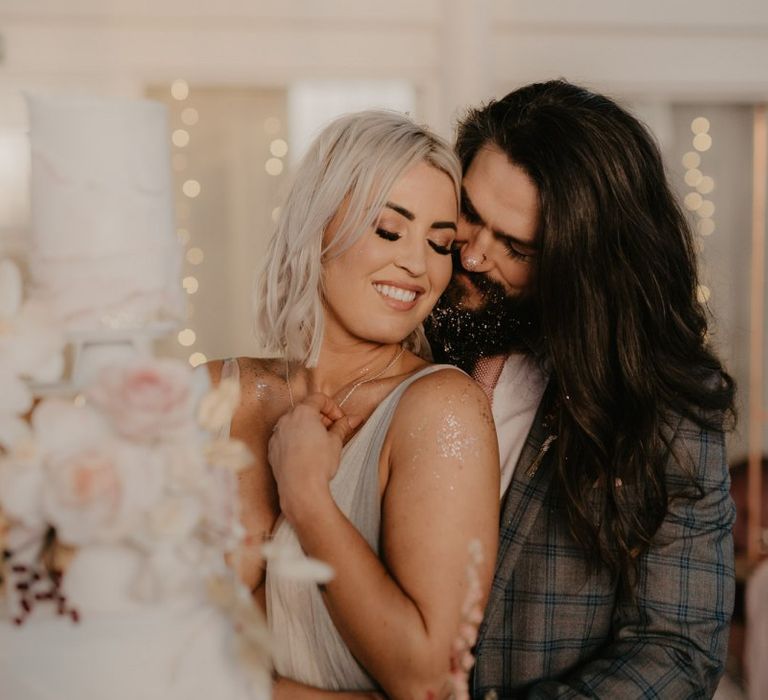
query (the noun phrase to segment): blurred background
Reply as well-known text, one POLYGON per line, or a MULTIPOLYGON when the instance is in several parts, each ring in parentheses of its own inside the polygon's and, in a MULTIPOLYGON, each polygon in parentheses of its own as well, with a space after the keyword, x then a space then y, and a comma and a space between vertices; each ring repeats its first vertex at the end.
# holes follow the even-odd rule
MULTIPOLYGON (((615 96, 645 121, 660 142, 672 181, 694 224, 701 258, 700 298, 708 303, 714 317, 713 338, 740 387, 740 423, 728 446, 740 519, 737 534, 741 593, 768 541, 761 516, 764 507, 762 469, 766 430, 763 334, 765 324, 764 255, 766 182, 765 105, 768 100, 768 1, 726 3, 716 0, 580 0, 386 0, 35 0, 0 0, 0 253, 22 254, 29 214, 27 116, 22 92, 153 97, 169 106, 169 142, 176 181, 177 235, 186 252, 183 285, 188 302, 186 323, 164 349, 196 365, 210 358, 259 353, 250 318, 252 279, 278 213, 281 187, 314 133, 336 114, 376 106, 403 110, 451 139, 457 116, 466 108, 529 82, 561 77, 615 96), (751 526, 748 530, 747 499, 751 498, 751 526)), ((739 599, 729 667, 735 683, 720 691, 736 693, 743 679, 743 601, 739 599)))

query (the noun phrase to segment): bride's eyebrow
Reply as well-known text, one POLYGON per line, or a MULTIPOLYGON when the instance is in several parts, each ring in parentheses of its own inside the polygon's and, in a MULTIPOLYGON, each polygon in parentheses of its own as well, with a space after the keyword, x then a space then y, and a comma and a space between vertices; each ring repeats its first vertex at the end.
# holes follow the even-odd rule
POLYGON ((410 221, 415 221, 415 215, 406 208, 396 204, 389 201, 385 203, 385 207, 389 208, 398 213, 410 221))
MULTIPOLYGON (((404 217, 410 221, 414 221, 416 217, 413 213, 404 207, 389 201, 385 203, 385 207, 391 209, 404 217)), ((457 230, 456 223, 449 221, 436 221, 429 227, 433 229, 451 229, 455 231, 457 230)))

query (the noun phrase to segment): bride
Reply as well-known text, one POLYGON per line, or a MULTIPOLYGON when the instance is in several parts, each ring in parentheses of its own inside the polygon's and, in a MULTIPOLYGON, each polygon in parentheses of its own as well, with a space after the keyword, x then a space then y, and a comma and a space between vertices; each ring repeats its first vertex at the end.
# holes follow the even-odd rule
POLYGON ((275 647, 276 695, 299 696, 310 686, 328 690, 380 690, 392 697, 425 697, 444 682, 467 588, 468 546, 478 539, 485 557, 479 569, 483 604, 490 584, 497 541, 499 471, 496 439, 486 397, 468 376, 453 367, 431 365, 423 359, 421 325, 451 277, 451 249, 456 232, 460 178, 459 164, 447 143, 396 113, 373 111, 340 117, 321 133, 300 165, 287 198, 258 283, 256 322, 260 340, 281 359, 242 358, 210 364, 212 377, 239 376, 243 397, 230 431, 248 444, 256 458, 239 482, 244 522, 248 535, 240 566, 241 576, 265 605, 275 647), (260 561, 258 547, 266 537, 332 565, 336 576, 325 586, 285 580, 260 561))

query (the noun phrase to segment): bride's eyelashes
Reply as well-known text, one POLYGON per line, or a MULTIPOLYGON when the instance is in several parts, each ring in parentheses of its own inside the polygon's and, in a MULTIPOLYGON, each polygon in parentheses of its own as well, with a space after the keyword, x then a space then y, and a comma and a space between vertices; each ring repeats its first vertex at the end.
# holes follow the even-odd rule
POLYGON ((380 227, 375 229, 376 234, 382 238, 389 241, 396 241, 401 237, 399 233, 389 231, 380 227))
MULTIPOLYGON (((389 241, 397 241, 401 236, 401 234, 389 231, 381 227, 377 227, 374 232, 382 238, 389 241)), ((450 255, 452 244, 446 245, 442 245, 431 240, 428 240, 428 243, 435 252, 441 255, 450 255)))
POLYGON ((451 245, 441 245, 431 240, 428 240, 429 245, 431 246, 434 251, 441 255, 451 255, 451 245))

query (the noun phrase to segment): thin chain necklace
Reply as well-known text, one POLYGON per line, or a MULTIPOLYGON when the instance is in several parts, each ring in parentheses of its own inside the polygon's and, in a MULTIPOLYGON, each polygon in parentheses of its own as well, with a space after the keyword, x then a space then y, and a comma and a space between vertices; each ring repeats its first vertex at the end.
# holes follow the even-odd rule
MULTIPOLYGON (((373 381, 379 378, 392 368, 402 355, 405 349, 402 345, 398 351, 385 367, 372 376, 361 380, 353 384, 351 388, 342 399, 338 402, 337 406, 342 407, 344 404, 359 387, 365 384, 373 381)), ((289 366, 287 358, 285 360, 285 376, 291 408, 295 407, 294 399, 289 376, 289 366)))

